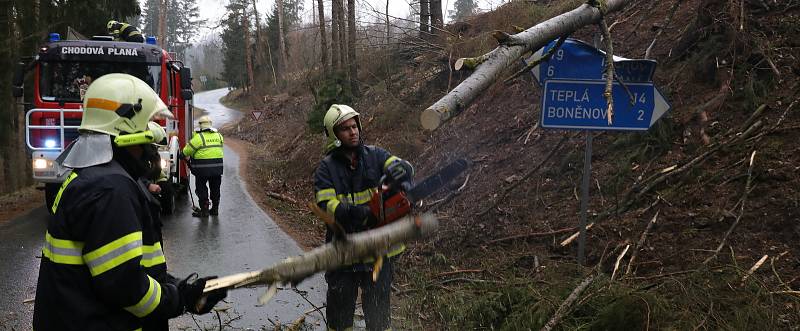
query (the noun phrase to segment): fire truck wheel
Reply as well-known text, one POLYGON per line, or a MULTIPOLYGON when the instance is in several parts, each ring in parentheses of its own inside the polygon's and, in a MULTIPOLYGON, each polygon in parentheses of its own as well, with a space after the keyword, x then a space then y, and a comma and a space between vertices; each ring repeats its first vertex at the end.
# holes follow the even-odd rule
POLYGON ((44 192, 45 190, 45 202, 47 210, 52 213, 52 206, 54 202, 56 196, 60 188, 61 184, 59 183, 45 183, 44 192))
POLYGON ((159 201, 161 205, 161 213, 164 215, 170 215, 174 213, 175 207, 175 191, 172 184, 168 181, 159 184, 162 189, 159 195, 159 201))

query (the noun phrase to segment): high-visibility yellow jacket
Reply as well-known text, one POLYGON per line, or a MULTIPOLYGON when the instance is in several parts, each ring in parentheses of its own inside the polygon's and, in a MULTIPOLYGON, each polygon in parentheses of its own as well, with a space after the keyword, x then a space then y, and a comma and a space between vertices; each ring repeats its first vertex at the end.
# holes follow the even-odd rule
POLYGON ((166 273, 166 260, 162 250, 161 235, 146 191, 115 160, 108 163, 75 170, 63 183, 51 208, 55 215, 48 220, 37 285, 32 328, 39 331, 52 330, 137 330, 155 320, 164 320, 181 314, 183 307, 174 279, 166 273))
POLYGON ((224 140, 222 135, 214 129, 204 129, 195 132, 192 138, 183 148, 183 154, 191 158, 191 165, 192 173, 198 176, 211 176, 222 175, 223 171, 223 144, 224 140))

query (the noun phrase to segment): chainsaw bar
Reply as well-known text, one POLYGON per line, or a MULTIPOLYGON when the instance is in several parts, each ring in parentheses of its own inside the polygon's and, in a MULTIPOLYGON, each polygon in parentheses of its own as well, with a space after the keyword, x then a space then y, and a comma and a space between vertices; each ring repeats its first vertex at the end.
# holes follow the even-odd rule
POLYGON ((469 167, 469 161, 462 159, 458 159, 422 181, 415 185, 410 190, 406 191, 407 197, 412 204, 432 194, 444 186, 444 185, 452 180, 469 167))

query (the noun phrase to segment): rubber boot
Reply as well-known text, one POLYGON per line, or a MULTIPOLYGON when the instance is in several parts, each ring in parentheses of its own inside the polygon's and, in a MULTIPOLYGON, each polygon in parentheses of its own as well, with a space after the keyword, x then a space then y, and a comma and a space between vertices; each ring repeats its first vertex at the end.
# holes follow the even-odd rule
POLYGON ((195 210, 192 214, 192 216, 202 218, 206 218, 210 215, 209 214, 208 204, 206 203, 207 204, 202 204, 199 210, 195 210))
POLYGON ((217 216, 218 214, 219 201, 215 201, 211 203, 213 204, 212 205, 209 211, 209 215, 213 216, 217 216))

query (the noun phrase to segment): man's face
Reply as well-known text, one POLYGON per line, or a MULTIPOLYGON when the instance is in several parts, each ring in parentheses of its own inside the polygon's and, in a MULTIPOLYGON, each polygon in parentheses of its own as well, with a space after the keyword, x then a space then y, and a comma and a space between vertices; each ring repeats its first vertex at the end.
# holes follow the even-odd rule
POLYGON ((355 118, 351 118, 343 122, 335 127, 334 129, 336 137, 342 142, 343 146, 348 147, 356 147, 359 145, 360 141, 359 137, 360 133, 358 127, 357 122, 355 118))

